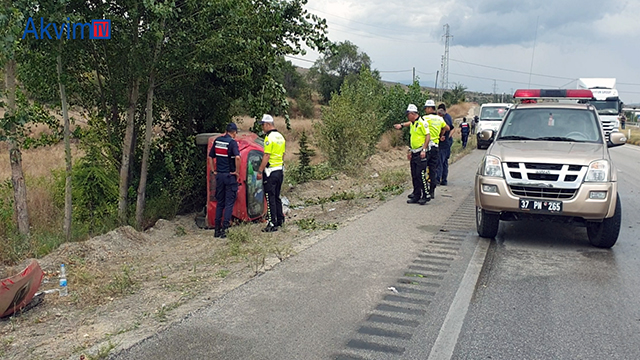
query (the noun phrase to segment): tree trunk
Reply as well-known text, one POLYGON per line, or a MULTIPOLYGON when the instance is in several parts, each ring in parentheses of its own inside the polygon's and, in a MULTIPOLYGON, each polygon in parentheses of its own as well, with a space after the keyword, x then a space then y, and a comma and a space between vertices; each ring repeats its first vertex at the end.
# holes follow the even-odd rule
POLYGON ((61 56, 60 53, 57 57, 57 69, 60 92, 60 97, 64 122, 64 135, 65 157, 66 168, 65 171, 66 176, 65 183, 65 198, 64 219, 64 223, 63 227, 65 235, 66 241, 71 241, 72 225, 72 163, 70 143, 70 122, 68 112, 68 107, 65 87, 62 81, 62 63, 61 56))
MULTIPOLYGON (((14 192, 14 210, 16 215, 18 226, 18 230, 21 235, 29 236, 29 219, 27 205, 27 194, 25 181, 22 166, 21 150, 15 138, 11 137, 12 133, 8 141, 12 183, 14 192)), ((10 116, 16 113, 16 64, 15 60, 8 60, 5 66, 5 87, 7 91, 7 111, 10 116)))
MULTIPOLYGON (((146 203, 146 189, 148 173, 148 166, 152 136, 153 124, 153 101, 155 85, 155 68, 160 52, 164 36, 160 36, 156 44, 152 61, 149 77, 149 85, 147 95, 146 113, 145 136, 140 179, 137 195, 136 214, 136 226, 138 230, 142 230, 143 217, 146 203)), ((164 29, 165 25, 165 19, 162 19, 161 29, 164 29)))
POLYGON ((152 69, 149 79, 149 86, 147 95, 146 114, 145 137, 144 147, 141 168, 140 180, 137 194, 136 215, 136 226, 138 230, 142 230, 142 226, 145 204, 145 199, 148 170, 148 166, 152 136, 153 122, 153 101, 155 82, 155 74, 152 69))
POLYGON ((120 172, 119 195, 119 206, 118 215, 120 223, 124 226, 127 222, 127 210, 129 177, 130 157, 133 144, 134 126, 136 107, 139 94, 140 79, 135 79, 132 84, 130 93, 129 94, 127 114, 127 121, 122 152, 122 159, 120 172))

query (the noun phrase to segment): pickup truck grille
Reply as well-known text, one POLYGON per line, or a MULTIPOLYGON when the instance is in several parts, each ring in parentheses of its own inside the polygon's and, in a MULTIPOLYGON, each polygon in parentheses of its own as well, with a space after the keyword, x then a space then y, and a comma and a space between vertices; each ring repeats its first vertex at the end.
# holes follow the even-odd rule
POLYGON ((569 199, 573 197, 577 191, 577 189, 570 189, 548 188, 535 187, 519 186, 510 186, 511 191, 514 195, 522 197, 532 198, 555 199, 569 199))
POLYGON ((559 199, 571 198, 579 188, 587 172, 587 167, 582 165, 565 164, 543 163, 507 162, 503 164, 504 174, 513 194, 517 196, 526 196, 536 198, 559 199))

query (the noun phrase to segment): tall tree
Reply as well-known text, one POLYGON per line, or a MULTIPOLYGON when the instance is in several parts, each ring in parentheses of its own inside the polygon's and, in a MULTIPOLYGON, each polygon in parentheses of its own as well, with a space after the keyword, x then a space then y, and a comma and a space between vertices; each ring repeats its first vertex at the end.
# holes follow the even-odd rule
POLYGON ((7 101, 3 127, 4 139, 8 140, 9 150, 9 158, 11 169, 11 177, 14 193, 14 208, 18 225, 18 231, 23 235, 29 235, 29 218, 27 206, 27 192, 22 165, 22 155, 18 138, 21 124, 16 121, 17 106, 16 102, 17 84, 16 86, 17 66, 15 56, 22 23, 24 16, 11 0, 4 0, 2 5, 4 11, 0 18, 0 39, 1 43, 0 62, 4 66, 6 97, 7 101))
MULTIPOLYGON (((338 43, 334 44, 326 49, 312 67, 309 74, 312 80, 316 83, 316 87, 326 103, 330 101, 333 93, 339 93, 341 87, 347 77, 359 74, 362 69, 366 69, 370 70, 371 64, 371 60, 367 54, 359 51, 358 47, 354 44, 348 41, 338 43)), ((374 76, 379 77, 379 73, 373 72, 374 76)))
POLYGON ((159 5, 152 9, 158 15, 156 21, 150 25, 154 27, 155 44, 149 68, 147 96, 146 103, 146 114, 144 146, 137 194, 136 211, 136 227, 140 230, 142 230, 146 200, 146 191, 150 152, 153 130, 153 105, 157 68, 162 46, 165 40, 165 30, 167 22, 167 18, 174 10, 170 3, 166 6, 159 5))

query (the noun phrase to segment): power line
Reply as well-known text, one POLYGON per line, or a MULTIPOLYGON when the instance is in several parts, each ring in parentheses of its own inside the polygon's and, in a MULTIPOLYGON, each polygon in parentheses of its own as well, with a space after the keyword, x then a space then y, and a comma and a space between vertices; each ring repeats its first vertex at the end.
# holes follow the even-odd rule
POLYGON ((322 13, 346 20, 350 22, 356 23, 376 28, 387 31, 393 31, 403 33, 407 34, 405 33, 407 32, 400 29, 387 28, 383 27, 382 27, 368 23, 358 21, 341 16, 323 11, 321 10, 314 9, 307 7, 308 10, 312 10, 313 11, 322 13))
POLYGON ((297 60, 305 62, 312 63, 312 64, 316 62, 314 61, 313 61, 292 56, 288 55, 283 55, 288 58, 297 60))
POLYGON ((352 34, 354 33, 339 29, 335 29, 336 26, 348 29, 348 30, 352 30, 361 32, 365 32, 365 34, 357 34, 360 36, 377 39, 379 38, 383 38, 395 41, 408 42, 414 44, 418 43, 419 44, 436 44, 437 42, 418 41, 409 39, 403 39, 391 37, 375 33, 360 29, 354 28, 339 24, 329 25, 329 28, 334 27, 335 30, 345 33, 352 34))
MULTIPOLYGON (((520 71, 516 70, 508 69, 492 66, 481 64, 464 61, 455 59, 450 59, 450 61, 451 61, 472 65, 487 68, 503 71, 508 72, 523 74, 529 75, 530 73, 525 71, 520 71)), ((558 79, 569 80, 576 80, 576 78, 572 78, 541 74, 531 73, 532 74, 531 75, 558 79)), ((636 85, 640 85, 640 84, 634 84, 636 85)))
MULTIPOLYGON (((480 79, 494 81, 498 81, 507 83, 524 84, 529 84, 526 82, 522 82, 506 80, 497 79, 485 77, 474 76, 461 74, 453 73, 450 72, 451 76, 452 75, 467 77, 480 79)), ((531 85, 542 86, 552 88, 557 88, 559 87, 555 85, 535 84, 532 83, 531 85)))
POLYGON ((410 72, 414 71, 410 69, 408 70, 402 70, 386 71, 377 71, 380 73, 401 73, 410 72))

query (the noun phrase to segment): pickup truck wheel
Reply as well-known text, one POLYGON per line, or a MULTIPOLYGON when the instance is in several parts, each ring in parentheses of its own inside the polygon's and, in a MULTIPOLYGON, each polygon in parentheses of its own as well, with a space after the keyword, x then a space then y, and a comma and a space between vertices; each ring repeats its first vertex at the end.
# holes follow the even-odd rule
POLYGON ((476 221, 477 231, 480 237, 487 238, 493 238, 497 235, 499 224, 499 214, 489 213, 482 209, 476 207, 476 221))
POLYGON ((611 248, 617 241, 621 225, 622 210, 619 195, 616 195, 616 205, 613 217, 605 219, 601 222, 587 222, 586 226, 587 228, 587 234, 590 242, 593 246, 601 248, 611 248))

